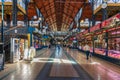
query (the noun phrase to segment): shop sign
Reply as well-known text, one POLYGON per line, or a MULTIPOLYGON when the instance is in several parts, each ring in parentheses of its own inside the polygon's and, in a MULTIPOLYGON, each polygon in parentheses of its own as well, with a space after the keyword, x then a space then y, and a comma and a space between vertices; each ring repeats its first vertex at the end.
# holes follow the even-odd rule
POLYGON ((93 32, 100 29, 100 27, 101 23, 98 24, 90 28, 90 32, 93 32))
POLYGON ((115 31, 111 33, 112 35, 116 34, 120 34, 120 31, 115 31))
POLYGON ((84 35, 83 34, 82 31, 79 35, 80 36, 84 35))
POLYGON ((114 16, 119 19, 120 19, 120 14, 119 13, 114 16))
POLYGON ((39 25, 37 24, 40 22, 36 21, 30 21, 30 26, 34 27, 39 25))
POLYGON ((104 28, 110 25, 113 19, 111 18, 108 19, 102 22, 102 28, 104 28))
POLYGON ((102 22, 102 28, 104 28, 109 27, 109 28, 114 26, 115 24, 116 26, 116 21, 119 21, 120 17, 120 14, 118 14, 102 22))
POLYGON ((24 26, 24 22, 22 21, 18 21, 17 24, 19 26, 24 26))
POLYGON ((88 33, 88 30, 85 30, 83 33, 84 35, 88 33))

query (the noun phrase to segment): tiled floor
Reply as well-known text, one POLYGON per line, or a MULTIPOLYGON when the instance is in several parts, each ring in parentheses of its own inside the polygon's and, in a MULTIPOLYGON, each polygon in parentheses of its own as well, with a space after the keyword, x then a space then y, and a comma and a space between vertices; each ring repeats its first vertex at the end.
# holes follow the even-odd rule
POLYGON ((120 80, 120 66, 118 66, 103 60, 95 57, 90 58, 92 59, 86 60, 86 59, 85 55, 80 52, 79 51, 66 48, 62 49, 63 48, 57 49, 59 48, 52 48, 50 49, 45 49, 38 51, 37 50, 37 55, 30 63, 25 61, 22 61, 18 63, 6 65, 6 69, 5 70, 0 72, 0 80, 120 80))
POLYGON ((120 80, 120 66, 116 65, 106 61, 92 56, 92 57, 88 59, 90 60, 86 60, 86 55, 84 53, 82 54, 83 53, 76 50, 71 50, 67 48, 68 49, 65 49, 70 56, 71 54, 71 58, 72 56, 86 72, 88 72, 91 77, 95 80, 120 80))

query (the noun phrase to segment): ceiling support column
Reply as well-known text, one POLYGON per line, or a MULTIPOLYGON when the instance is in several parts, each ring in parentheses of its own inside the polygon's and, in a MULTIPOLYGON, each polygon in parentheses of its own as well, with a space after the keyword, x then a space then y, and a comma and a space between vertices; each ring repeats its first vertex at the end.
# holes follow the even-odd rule
POLYGON ((25 8, 26 14, 24 16, 24 21, 25 27, 28 27, 28 15, 27 17, 28 13, 28 9, 27 11, 28 7, 28 0, 25 0, 25 8))
POLYGON ((10 19, 10 14, 6 14, 7 21, 6 19, 7 24, 7 28, 10 28, 10 24, 11 20, 10 19))
MULTIPOLYGON (((105 6, 103 9, 102 7, 102 21, 106 20, 108 17, 107 11, 105 6)), ((104 2, 102 3, 107 5, 107 3, 104 2)))
POLYGON ((13 27, 17 26, 17 14, 18 10, 17 5, 17 0, 13 0, 13 11, 12 15, 13 27))
POLYGON ((91 2, 92 8, 92 26, 96 25, 95 24, 95 19, 94 8, 94 0, 92 0, 92 4, 91 2))
MULTIPOLYGON (((102 21, 106 20, 108 18, 107 9, 106 11, 107 3, 108 2, 104 2, 103 0, 102 4, 103 2, 102 7, 102 21)), ((106 56, 108 56, 108 32, 106 32, 105 35, 105 39, 106 51, 106 56)))
POLYGON ((88 18, 89 23, 88 30, 90 33, 91 22, 90 18, 89 20, 88 18))
POLYGON ((79 33, 81 30, 81 27, 80 29, 81 25, 80 19, 79 18, 78 25, 78 29, 79 33))

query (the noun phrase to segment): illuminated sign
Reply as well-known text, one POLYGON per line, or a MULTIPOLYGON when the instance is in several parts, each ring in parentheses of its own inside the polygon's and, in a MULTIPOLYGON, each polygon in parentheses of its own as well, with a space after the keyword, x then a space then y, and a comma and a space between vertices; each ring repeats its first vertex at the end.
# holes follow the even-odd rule
POLYGON ((120 17, 120 14, 118 14, 102 22, 102 28, 107 27, 114 27, 112 26, 116 25, 116 21, 119 21, 120 17))
POLYGON ((88 30, 85 30, 83 33, 84 35, 88 33, 88 30))
POLYGON ((112 34, 120 34, 120 31, 115 32, 117 31, 110 33, 112 34))
POLYGON ((98 24, 90 28, 90 32, 93 32, 100 29, 100 27, 101 23, 98 24))

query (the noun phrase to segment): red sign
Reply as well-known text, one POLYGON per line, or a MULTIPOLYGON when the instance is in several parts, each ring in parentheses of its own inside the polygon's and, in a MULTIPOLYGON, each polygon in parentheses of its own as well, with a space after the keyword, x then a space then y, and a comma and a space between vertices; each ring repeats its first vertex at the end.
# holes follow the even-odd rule
POLYGON ((85 30, 83 33, 84 35, 88 33, 88 30, 85 30))
POLYGON ((116 16, 115 14, 116 18, 120 19, 120 15, 119 12, 116 16))
POLYGON ((83 34, 82 31, 79 35, 80 36, 84 35, 83 34))
POLYGON ((100 29, 100 27, 101 23, 98 24, 90 28, 90 32, 93 32, 100 29))
POLYGON ((113 18, 110 18, 102 22, 102 26, 101 27, 103 28, 109 26, 110 24, 113 20, 113 18))
POLYGON ((102 28, 104 28, 110 25, 114 20, 115 19, 120 19, 120 14, 116 14, 116 15, 102 22, 102 28))

